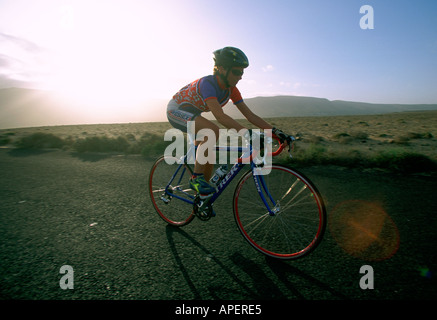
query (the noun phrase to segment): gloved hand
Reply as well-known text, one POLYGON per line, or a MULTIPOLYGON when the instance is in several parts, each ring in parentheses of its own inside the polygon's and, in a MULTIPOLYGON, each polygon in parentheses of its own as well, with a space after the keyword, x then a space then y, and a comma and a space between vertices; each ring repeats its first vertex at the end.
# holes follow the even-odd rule
POLYGON ((291 145, 291 144, 295 139, 294 137, 285 133, 281 130, 274 127, 272 130, 272 133, 278 137, 281 143, 287 142, 287 145, 291 145))

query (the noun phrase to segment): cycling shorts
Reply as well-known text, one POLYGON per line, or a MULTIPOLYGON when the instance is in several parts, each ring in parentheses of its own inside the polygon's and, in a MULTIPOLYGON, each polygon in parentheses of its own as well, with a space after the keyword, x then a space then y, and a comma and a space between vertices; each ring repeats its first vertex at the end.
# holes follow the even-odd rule
POLYGON ((176 128, 186 133, 187 131, 187 127, 188 121, 194 121, 195 118, 203 112, 195 107, 187 104, 185 105, 180 105, 173 99, 168 103, 167 110, 167 117, 171 125, 176 128))

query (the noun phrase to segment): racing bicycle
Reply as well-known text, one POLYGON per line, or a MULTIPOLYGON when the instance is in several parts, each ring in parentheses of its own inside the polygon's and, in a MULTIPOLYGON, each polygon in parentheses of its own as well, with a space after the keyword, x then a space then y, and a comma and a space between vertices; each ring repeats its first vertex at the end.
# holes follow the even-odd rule
MULTIPOLYGON (((180 227, 187 225, 197 217, 201 220, 205 221, 216 215, 213 205, 216 200, 244 167, 249 166, 249 170, 242 175, 235 188, 232 200, 234 218, 240 232, 252 247, 270 257, 281 259, 295 259, 303 257, 314 250, 320 243, 324 234, 326 226, 326 211, 323 199, 314 184, 300 172, 286 165, 267 163, 268 156, 274 157, 278 155, 286 148, 284 143, 280 143, 279 139, 274 135, 266 138, 271 145, 275 144, 274 148, 264 150, 264 156, 260 158, 263 150, 257 150, 249 143, 244 146, 215 146, 216 151, 231 152, 237 148, 240 156, 218 185, 215 193, 208 200, 203 200, 189 186, 189 181, 192 175, 194 166, 188 160, 191 149, 183 157, 177 158, 172 155, 165 155, 158 158, 151 168, 149 178, 149 192, 153 206, 160 217, 167 223, 173 226, 180 227)), ((292 149, 290 144, 289 151, 291 156, 292 149)), ((190 148, 197 148, 193 143, 190 148)))

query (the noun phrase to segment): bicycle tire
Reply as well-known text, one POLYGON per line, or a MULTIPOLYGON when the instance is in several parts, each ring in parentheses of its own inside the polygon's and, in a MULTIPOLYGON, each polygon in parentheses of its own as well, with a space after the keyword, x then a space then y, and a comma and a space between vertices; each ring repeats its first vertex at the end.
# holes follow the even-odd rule
MULTIPOLYGON (((322 239, 326 228, 326 209, 322 198, 319 192, 312 182, 302 174, 291 168, 281 165, 272 165, 261 170, 272 169, 268 175, 261 176, 277 206, 270 205, 275 210, 279 210, 273 215, 269 214, 267 208, 258 193, 257 187, 253 179, 252 169, 243 175, 237 185, 234 193, 233 204, 234 217, 240 232, 243 236, 255 249, 268 256, 275 258, 287 260, 300 258, 310 253, 318 246, 322 239)), ((266 195, 265 189, 260 184, 259 188, 266 195)))
POLYGON ((193 206, 179 198, 183 198, 189 201, 194 199, 195 192, 188 186, 192 171, 188 164, 185 164, 178 170, 179 165, 175 162, 177 159, 173 157, 166 157, 162 156, 155 161, 150 171, 149 178, 149 193, 153 206, 160 217, 166 222, 171 225, 179 227, 189 224, 194 218, 193 206), (168 164, 173 162, 176 164, 168 164))

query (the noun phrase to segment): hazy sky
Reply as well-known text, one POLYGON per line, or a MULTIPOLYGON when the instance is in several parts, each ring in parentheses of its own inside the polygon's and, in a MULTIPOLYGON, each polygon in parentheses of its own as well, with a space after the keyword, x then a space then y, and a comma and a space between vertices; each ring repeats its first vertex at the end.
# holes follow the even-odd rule
POLYGON ((0 88, 16 86, 52 89, 71 97, 88 102, 113 103, 136 102, 154 98, 170 98, 180 88, 189 82, 213 72, 212 51, 225 46, 236 46, 245 51, 251 63, 239 85, 244 97, 275 95, 296 95, 355 101, 386 103, 437 103, 437 1, 371 0, 223 0, 219 1, 197 0, 100 0, 0 0, 0 88), (361 29, 360 22, 366 13, 360 13, 360 7, 370 5, 373 9, 373 29, 361 29))

